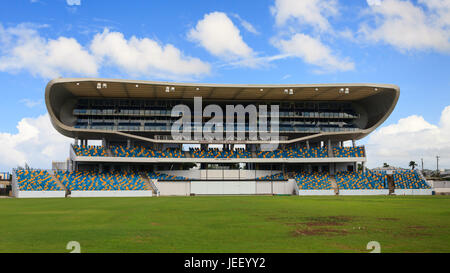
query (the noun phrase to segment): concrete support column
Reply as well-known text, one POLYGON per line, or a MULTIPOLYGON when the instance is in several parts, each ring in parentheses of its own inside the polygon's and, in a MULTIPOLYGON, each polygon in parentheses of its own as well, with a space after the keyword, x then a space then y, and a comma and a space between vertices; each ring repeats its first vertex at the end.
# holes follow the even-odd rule
POLYGON ((99 172, 103 172, 103 165, 101 162, 99 165, 99 172))
POLYGON ((306 140, 306 145, 307 149, 311 149, 310 148, 309 140, 306 140))
POLYGON ((102 147, 106 147, 106 149, 108 145, 107 144, 106 138, 102 138, 102 147))
POLYGON ((327 144, 328 151, 326 152, 328 152, 328 156, 331 157, 333 157, 333 151, 331 143, 331 139, 328 139, 327 144))
POLYGON ((78 145, 78 140, 79 140, 77 136, 74 140, 74 145, 78 145))
POLYGON ((127 148, 128 150, 131 146, 131 140, 129 139, 127 139, 127 148))
POLYGON ((352 139, 352 147, 353 147, 357 146, 355 145, 355 141, 356 140, 352 139))

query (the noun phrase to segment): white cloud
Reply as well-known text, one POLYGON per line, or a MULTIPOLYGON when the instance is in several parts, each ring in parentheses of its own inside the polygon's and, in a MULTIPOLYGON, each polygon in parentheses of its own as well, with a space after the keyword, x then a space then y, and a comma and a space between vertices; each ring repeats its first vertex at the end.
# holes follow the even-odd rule
POLYGON ((239 30, 225 13, 221 12, 211 12, 213 13, 206 14, 203 19, 198 21, 195 27, 190 30, 188 34, 188 38, 193 41, 198 43, 213 55, 214 55, 227 60, 232 60, 250 58, 254 55, 253 50, 244 42, 239 30))
POLYGON ((370 6, 377 5, 377 6, 381 4, 381 0, 367 0, 367 4, 370 6))
POLYGON ((382 42, 389 44, 402 51, 407 50, 433 50, 441 52, 450 52, 450 0, 419 0, 419 4, 416 5, 409 1, 391 0, 385 0, 381 1, 368 1, 370 7, 369 13, 374 19, 372 23, 368 22, 361 24, 359 31, 365 39, 375 42, 382 42))
POLYGON ((258 35, 260 34, 253 25, 249 22, 240 17, 238 14, 232 14, 233 16, 234 17, 238 19, 242 27, 248 31, 249 32, 258 35))
POLYGON ((0 149, 0 169, 5 170, 9 170, 19 165, 23 166, 26 162, 30 167, 37 168, 51 168, 51 164, 52 160, 65 160, 69 154, 69 143, 73 140, 63 136, 55 130, 51 124, 48 114, 44 114, 35 118, 23 118, 17 125, 18 132, 14 134, 0 132, 0 143, 2 143, 2 149, 0 149))
POLYGON ((22 24, 15 27, 7 28, 3 28, 0 24, 0 71, 13 72, 25 70, 36 76, 47 78, 53 78, 65 73, 93 76, 97 75, 98 67, 93 56, 77 42, 74 38, 60 37, 56 39, 48 39, 41 37, 35 27, 28 25, 22 24))
POLYGON ((304 62, 320 67, 320 72, 333 71, 345 71, 354 69, 354 63, 348 60, 339 58, 334 55, 330 48, 323 44, 320 40, 305 34, 297 33, 288 40, 273 40, 273 44, 283 53, 295 57, 301 58, 304 62))
POLYGON ((29 108, 32 108, 42 104, 42 100, 41 99, 39 100, 33 100, 26 98, 19 101, 29 108))
POLYGON ((428 122, 421 116, 413 115, 399 120, 397 123, 380 128, 370 135, 366 148, 368 155, 368 163, 370 167, 374 167, 381 166, 384 161, 390 165, 404 167, 408 166, 409 161, 414 160, 417 164, 422 157, 426 168, 435 169, 436 155, 441 155, 440 164, 442 167, 450 168, 450 105, 442 110, 440 121, 438 125, 432 124, 428 122))
POLYGON ((4 28, 0 23, 0 71, 12 73, 26 71, 33 75, 47 79, 63 76, 97 76, 100 70, 107 67, 119 70, 123 73, 133 76, 146 76, 175 79, 189 79, 209 74, 211 69, 209 64, 199 59, 184 55, 179 49, 170 44, 162 45, 152 39, 132 37, 128 40, 119 32, 111 32, 106 29, 101 33, 97 33, 87 47, 83 46, 75 38, 60 37, 53 39, 48 39, 41 36, 39 29, 47 26, 38 26, 23 24, 14 27, 4 28))
POLYGON ((156 75, 162 77, 175 78, 173 77, 199 76, 210 73, 210 65, 197 58, 186 56, 178 49, 171 44, 161 45, 157 42, 148 38, 139 38, 132 36, 129 40, 125 39, 123 34, 119 32, 111 32, 106 29, 103 33, 95 35, 90 47, 93 54, 101 61, 106 61, 106 64, 115 66, 132 75, 156 75))
POLYGON ((272 13, 275 17, 276 23, 278 26, 282 26, 291 19, 300 25, 309 25, 321 31, 326 31, 331 29, 330 24, 327 18, 339 14, 338 10, 337 1, 333 0, 283 0, 276 0, 274 6, 270 8, 272 13))
POLYGON ((67 5, 72 6, 77 5, 75 6, 80 6, 81 4, 81 0, 66 0, 67 5))

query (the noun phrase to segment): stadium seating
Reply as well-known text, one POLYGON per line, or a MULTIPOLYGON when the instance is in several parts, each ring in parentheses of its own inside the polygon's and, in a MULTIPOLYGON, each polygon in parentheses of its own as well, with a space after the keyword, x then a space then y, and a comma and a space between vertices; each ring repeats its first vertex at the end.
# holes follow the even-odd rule
POLYGON ((250 158, 251 156, 251 152, 241 148, 233 150, 227 150, 215 148, 207 149, 208 150, 203 150, 196 148, 190 148, 190 152, 192 157, 195 158, 250 158))
POLYGON ((150 148, 145 147, 141 146, 137 146, 128 148, 124 146, 111 146, 110 149, 113 156, 118 157, 136 157, 159 158, 184 158, 185 156, 184 152, 179 149, 167 149, 164 151, 157 151, 150 148))
POLYGON ((355 172, 351 172, 345 171, 336 173, 335 177, 337 185, 341 189, 387 189, 387 178, 384 174, 367 170, 368 171, 362 172, 361 171, 355 172))
POLYGON ((93 146, 77 145, 73 145, 74 150, 76 155, 79 156, 108 156, 106 149, 101 146, 93 146))
POLYGON ((393 174, 395 188, 398 189, 430 189, 430 187, 420 176, 416 171, 410 170, 396 170, 393 174))
POLYGON ((331 189, 331 185, 329 180, 330 178, 329 174, 325 172, 298 172, 300 173, 296 173, 294 177, 300 190, 326 190, 331 189))
POLYGON ((322 147, 311 147, 310 149, 304 148, 295 148, 279 149, 272 151, 260 151, 256 153, 258 158, 323 158, 328 157, 328 151, 326 146, 322 147))
POLYGON ((334 147, 333 149, 333 153, 335 157, 364 157, 364 148, 363 146, 360 146, 356 147, 334 147))
POLYGON ((159 181, 166 181, 170 180, 170 181, 174 180, 185 181, 189 179, 181 176, 179 176, 169 175, 156 172, 150 172, 152 173, 147 173, 148 178, 151 179, 156 179, 159 181))
POLYGON ((146 190, 145 180, 138 174, 131 172, 106 172, 84 171, 76 171, 72 172, 66 171, 58 171, 54 174, 66 188, 72 191, 85 191, 89 190, 96 191, 125 190, 146 190))
POLYGON ((51 175, 47 171, 43 170, 15 170, 19 190, 24 191, 57 191, 64 190, 54 180, 51 175))
POLYGON ((274 181, 281 180, 287 180, 287 176, 286 178, 283 173, 279 173, 277 174, 269 175, 257 178, 256 177, 256 181, 271 181, 276 180, 274 181))
MULTIPOLYGON (((185 158, 186 156, 182 150, 170 148, 163 151, 159 151, 143 146, 136 146, 128 148, 126 146, 114 145, 109 148, 113 157, 135 157, 158 158, 185 158)), ((269 159, 272 158, 324 158, 328 157, 328 150, 326 146, 322 147, 298 148, 277 149, 272 151, 260 151, 256 152, 256 157, 269 159)), ((212 148, 208 149, 190 148, 189 152, 190 152, 192 158, 252 158, 252 152, 249 151, 242 148, 231 150, 212 148)), ((107 148, 104 148, 100 146, 84 146, 74 145, 74 150, 77 156, 108 156, 107 148)), ((334 157, 364 157, 364 146, 358 147, 333 147, 334 157)))

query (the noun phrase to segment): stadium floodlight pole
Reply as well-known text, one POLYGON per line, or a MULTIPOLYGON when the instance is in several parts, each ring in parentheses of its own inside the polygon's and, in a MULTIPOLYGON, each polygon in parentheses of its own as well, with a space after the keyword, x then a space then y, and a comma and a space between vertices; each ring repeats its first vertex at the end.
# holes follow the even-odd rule
POLYGON ((422 173, 424 169, 423 158, 421 158, 422 171, 422 173))
POLYGON ((440 156, 438 155, 436 156, 437 162, 437 167, 436 172, 438 176, 439 174, 439 167, 438 169, 439 164, 439 160, 440 156))

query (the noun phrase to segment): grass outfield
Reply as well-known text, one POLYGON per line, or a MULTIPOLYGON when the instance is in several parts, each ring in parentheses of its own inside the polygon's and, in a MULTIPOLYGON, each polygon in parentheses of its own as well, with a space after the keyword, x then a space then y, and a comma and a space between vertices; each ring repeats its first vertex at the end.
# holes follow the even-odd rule
POLYGON ((113 198, 22 199, 0 199, 0 252, 68 252, 65 247, 68 241, 78 241, 81 245, 81 252, 368 252, 365 247, 369 241, 379 241, 382 252, 450 252, 450 196, 388 196, 358 197, 236 196, 204 197, 113 198))

